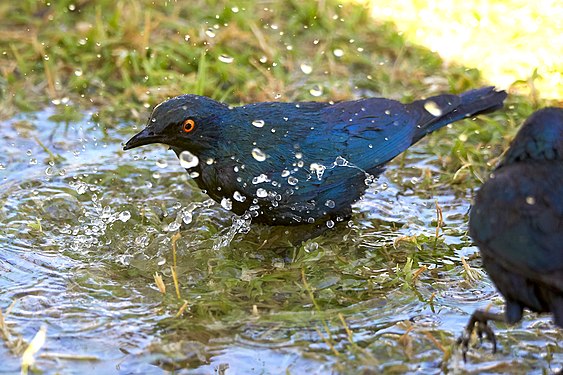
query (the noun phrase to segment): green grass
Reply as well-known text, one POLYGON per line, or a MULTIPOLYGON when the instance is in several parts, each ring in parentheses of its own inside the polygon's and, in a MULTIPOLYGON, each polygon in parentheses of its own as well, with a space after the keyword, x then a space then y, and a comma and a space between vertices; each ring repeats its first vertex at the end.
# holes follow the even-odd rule
MULTIPOLYGON (((406 101, 440 92, 458 92, 485 84, 479 71, 450 62, 446 65, 436 53, 412 43, 389 22, 370 18, 368 6, 352 4, 340 5, 333 1, 311 2, 237 2, 236 6, 218 1, 196 1, 184 4, 146 1, 46 1, 24 0, 16 2, 5 2, 0 5, 0 117, 9 117, 20 111, 35 110, 53 102, 59 109, 55 119, 66 122, 75 121, 80 108, 96 108, 94 119, 104 127, 112 127, 120 121, 143 123, 151 107, 169 97, 184 93, 205 95, 234 104, 271 100, 343 100, 363 96, 385 96, 406 101), (309 92, 314 88, 321 88, 322 96, 314 96, 309 92), (341 50, 342 56, 336 56, 334 50, 341 50)), ((545 103, 530 90, 530 97, 513 97, 508 102, 513 107, 505 115, 493 114, 494 121, 480 120, 473 126, 466 126, 460 136, 458 128, 449 135, 453 143, 434 140, 431 145, 449 172, 462 171, 454 176, 461 182, 469 175, 481 181, 490 161, 496 158, 524 116, 545 103)), ((534 80, 522 83, 533 88, 534 80)))

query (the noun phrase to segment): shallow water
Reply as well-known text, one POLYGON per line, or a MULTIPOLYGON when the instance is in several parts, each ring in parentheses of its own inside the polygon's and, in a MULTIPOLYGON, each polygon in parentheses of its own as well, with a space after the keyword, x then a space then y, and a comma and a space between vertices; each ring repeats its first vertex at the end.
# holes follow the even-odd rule
MULTIPOLYGON (((43 324, 47 327, 47 341, 36 357, 36 367, 46 374, 63 373, 206 373, 345 373, 363 371, 402 373, 551 373, 563 367, 563 335, 546 316, 528 314, 522 324, 512 327, 496 326, 500 351, 493 356, 488 343, 472 349, 465 365, 457 352, 443 359, 475 308, 483 308, 494 300, 493 310, 503 307, 487 275, 478 281, 466 281, 460 256, 472 258, 476 253, 465 232, 471 191, 458 192, 433 180, 441 175, 435 159, 419 145, 409 151, 401 169, 397 160, 357 204, 352 222, 339 224, 336 229, 294 248, 286 240, 301 235, 297 229, 253 227, 248 233, 228 237, 232 222, 230 215, 192 186, 172 152, 162 147, 149 147, 123 154, 120 143, 136 131, 127 125, 107 132, 88 120, 66 126, 48 120, 54 108, 2 122, 0 174, 0 305, 13 338, 21 336, 29 342, 43 324), (410 259, 428 267, 414 283, 404 271, 410 259), (181 296, 177 299, 171 276, 173 242, 177 248, 177 268, 181 296), (445 225, 438 241, 434 241, 436 220, 435 201, 442 208, 445 225), (152 274, 161 273, 168 288, 165 296, 158 291, 152 274), (53 164, 41 144, 59 157, 53 164), (180 317, 175 316, 186 300, 188 306, 180 317), (172 237, 180 228, 181 238, 175 243, 172 237)), ((20 357, 11 352, 7 342, 0 346, 1 374, 19 373, 20 357)), ((479 272, 478 258, 469 262, 479 272)))

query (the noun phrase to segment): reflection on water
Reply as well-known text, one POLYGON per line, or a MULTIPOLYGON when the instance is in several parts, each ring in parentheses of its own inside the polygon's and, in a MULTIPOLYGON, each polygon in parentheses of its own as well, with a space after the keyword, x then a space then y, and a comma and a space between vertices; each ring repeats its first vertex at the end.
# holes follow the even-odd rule
MULTIPOLYGON (((122 154, 120 142, 133 132, 126 128, 106 134, 98 125, 87 121, 66 126, 48 121, 53 110, 48 110, 2 123, 0 177, 0 306, 5 315, 9 305, 15 304, 5 317, 12 336, 30 340, 44 323, 47 327, 47 341, 37 356, 36 366, 45 373, 162 373, 176 369, 181 373, 307 373, 348 372, 352 368, 380 371, 439 373, 442 369, 499 372, 547 372, 563 367, 562 332, 555 329, 548 317, 529 316, 519 327, 497 327, 501 353, 492 356, 490 346, 470 351, 470 362, 464 365, 457 354, 452 359, 443 355, 462 330, 471 312, 493 301, 498 309, 502 302, 487 277, 475 282, 465 281, 460 256, 471 257, 476 253, 466 234, 466 218, 471 194, 460 194, 436 183, 418 191, 424 168, 438 176, 439 171, 420 146, 411 151, 402 170, 391 166, 355 207, 354 221, 296 248, 287 243, 289 236, 300 236, 299 229, 252 227, 247 235, 237 234, 231 216, 192 186, 173 154, 160 147, 122 154), (443 210, 445 226, 439 242, 420 240, 435 236, 435 201, 443 210), (427 268, 414 283, 408 281, 411 273, 404 271, 412 258, 427 268), (172 280, 173 246, 177 247, 177 270, 181 296, 178 300, 172 280), (153 275, 156 271, 164 277, 168 292, 164 297, 155 286, 153 275), (181 317, 175 317, 185 300, 187 304, 181 317), (179 228, 182 237, 172 240, 179 228)), ((20 357, 0 344, 1 373, 19 373, 20 357)), ((478 260, 470 264, 478 270, 478 260)))

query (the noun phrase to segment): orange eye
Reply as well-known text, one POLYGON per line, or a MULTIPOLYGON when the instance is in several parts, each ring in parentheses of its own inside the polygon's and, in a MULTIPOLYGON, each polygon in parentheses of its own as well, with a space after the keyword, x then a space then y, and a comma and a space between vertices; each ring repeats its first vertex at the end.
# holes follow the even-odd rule
POLYGON ((184 121, 182 130, 187 133, 191 132, 195 128, 195 124, 194 120, 190 119, 188 119, 184 121))

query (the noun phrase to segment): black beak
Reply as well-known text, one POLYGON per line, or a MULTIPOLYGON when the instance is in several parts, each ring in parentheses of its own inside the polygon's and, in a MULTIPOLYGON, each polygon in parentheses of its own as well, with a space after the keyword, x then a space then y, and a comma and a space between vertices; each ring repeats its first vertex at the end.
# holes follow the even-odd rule
POLYGON ((146 128, 134 136, 124 145, 123 150, 127 150, 141 146, 156 143, 161 143, 162 137, 156 134, 148 128, 146 128))

